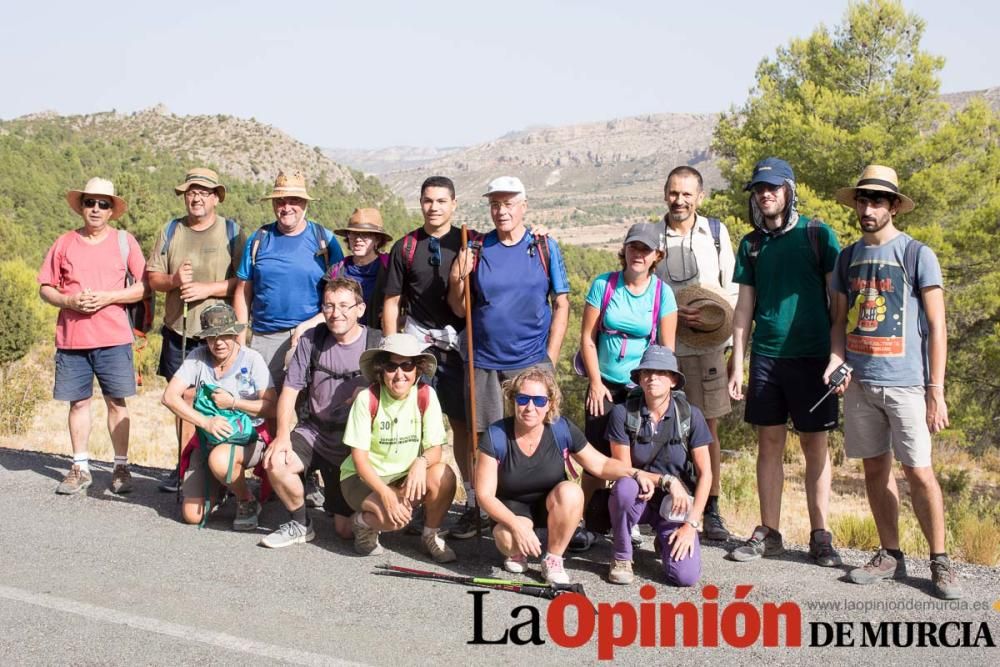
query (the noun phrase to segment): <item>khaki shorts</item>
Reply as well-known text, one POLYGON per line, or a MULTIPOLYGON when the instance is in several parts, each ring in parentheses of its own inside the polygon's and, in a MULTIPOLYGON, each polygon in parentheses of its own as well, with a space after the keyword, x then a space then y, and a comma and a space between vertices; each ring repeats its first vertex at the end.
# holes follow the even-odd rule
POLYGON ((848 387, 844 397, 844 426, 845 452, 848 457, 866 459, 883 455, 891 450, 899 462, 910 467, 931 467, 931 437, 926 421, 926 407, 925 388, 921 386, 899 387, 881 387, 852 382, 848 387))
MULTIPOLYGON (((364 500, 374 491, 364 482, 360 476, 355 474, 340 481, 340 491, 349 506, 355 511, 361 511, 364 500)), ((404 483, 408 474, 408 470, 394 475, 379 477, 383 482, 390 486, 399 487, 404 483)))
POLYGON ((690 403, 700 408, 706 419, 718 418, 730 413, 732 408, 728 391, 728 382, 724 348, 698 355, 678 357, 679 366, 686 379, 686 383, 683 389, 690 403))
MULTIPOLYGON (((191 453, 188 467, 185 472, 182 488, 182 493, 186 499, 206 497, 206 479, 208 483, 208 492, 210 497, 217 496, 223 485, 212 475, 208 468, 207 461, 203 458, 201 448, 197 445, 191 453)), ((242 449, 244 464, 244 470, 253 468, 260 462, 266 446, 260 438, 250 445, 238 446, 242 449)), ((216 445, 228 449, 231 445, 216 445)))

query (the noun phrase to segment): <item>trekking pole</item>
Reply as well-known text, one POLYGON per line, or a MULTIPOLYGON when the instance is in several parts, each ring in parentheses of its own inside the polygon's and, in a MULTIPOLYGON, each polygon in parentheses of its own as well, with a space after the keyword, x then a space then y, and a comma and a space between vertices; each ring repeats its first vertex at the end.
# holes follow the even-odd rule
MULTIPOLYGON (((476 428, 476 392, 473 353, 473 332, 471 308, 471 271, 466 281, 464 295, 466 344, 467 342, 467 359, 468 367, 470 419, 468 424, 469 436, 468 467, 471 476, 470 483, 473 493, 475 493, 475 475, 474 471, 475 453, 478 448, 478 434, 476 428)), ((482 521, 477 498, 475 506, 476 510, 476 536, 477 550, 481 552, 482 521)), ((462 248, 468 248, 468 229, 464 223, 461 228, 461 240, 462 248)))
MULTIPOLYGON (((181 461, 183 446, 182 442, 183 424, 183 419, 177 419, 177 440, 178 444, 177 465, 177 473, 178 477, 176 495, 176 504, 180 504, 181 494, 181 482, 180 475, 181 461)), ((188 315, 189 306, 187 301, 183 302, 182 319, 182 329, 181 364, 186 358, 188 315)))
POLYGON ((374 574, 443 581, 477 587, 509 591, 549 599, 553 599, 563 593, 576 593, 587 596, 581 583, 566 584, 557 584, 508 580, 455 575, 420 570, 398 566, 386 565, 375 566, 379 570, 374 574))

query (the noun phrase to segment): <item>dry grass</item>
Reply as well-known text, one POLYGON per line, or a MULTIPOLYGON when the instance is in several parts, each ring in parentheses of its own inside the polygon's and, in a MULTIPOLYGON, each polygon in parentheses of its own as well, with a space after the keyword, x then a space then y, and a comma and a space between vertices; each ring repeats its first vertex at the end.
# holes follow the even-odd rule
POLYGON ((972 562, 990 566, 1000 565, 1000 525, 995 518, 989 518, 981 519, 970 515, 959 520, 953 532, 955 543, 965 560, 972 562))

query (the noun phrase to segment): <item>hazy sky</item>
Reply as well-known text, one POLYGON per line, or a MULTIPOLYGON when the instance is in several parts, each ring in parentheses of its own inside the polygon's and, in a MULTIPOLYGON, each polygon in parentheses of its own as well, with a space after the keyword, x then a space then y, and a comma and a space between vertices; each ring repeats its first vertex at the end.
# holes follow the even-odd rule
MULTIPOLYGON (((759 3, 731 0, 693 2, 659 1, 413 1, 343 0, 284 2, 248 0, 191 3, 42 1, 6 3, 0 25, 0 119, 48 109, 67 114, 112 110, 132 112, 162 102, 176 114, 230 114, 269 122, 308 144, 327 147, 442 146, 478 143, 530 125, 556 125, 656 112, 714 112, 745 100, 758 62, 794 36, 805 37, 821 22, 831 27, 840 23, 848 3, 780 0, 759 3)), ((922 48, 947 59, 941 75, 943 93, 1000 86, 1000 2, 983 0, 907 0, 904 5, 927 22, 922 48)))

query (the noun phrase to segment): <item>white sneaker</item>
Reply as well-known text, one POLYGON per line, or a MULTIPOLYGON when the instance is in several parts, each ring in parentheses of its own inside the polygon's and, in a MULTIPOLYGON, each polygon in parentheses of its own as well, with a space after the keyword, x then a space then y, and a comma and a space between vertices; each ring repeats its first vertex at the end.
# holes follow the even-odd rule
POLYGON ((542 561, 541 568, 542 574, 546 582, 553 584, 570 584, 570 579, 563 566, 563 557, 547 554, 542 561))
POLYGON ((503 566, 506 571, 511 573, 518 574, 524 573, 527 569, 527 557, 521 554, 515 554, 506 558, 503 563, 503 566))

